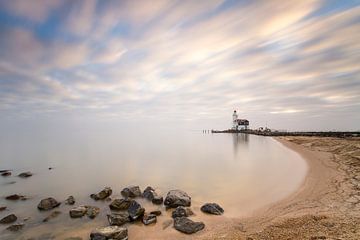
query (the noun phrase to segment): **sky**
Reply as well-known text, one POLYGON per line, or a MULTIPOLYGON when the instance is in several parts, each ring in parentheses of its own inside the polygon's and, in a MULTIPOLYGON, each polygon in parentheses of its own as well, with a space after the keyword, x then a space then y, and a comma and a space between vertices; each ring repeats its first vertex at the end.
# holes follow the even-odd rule
POLYGON ((236 109, 240 118, 249 119, 251 128, 266 126, 276 129, 299 130, 360 130, 360 1, 344 0, 277 1, 223 0, 192 1, 186 0, 123 1, 107 0, 0 0, 0 123, 3 128, 30 127, 34 124, 43 125, 100 123, 125 127, 131 125, 152 128, 162 127, 196 129, 226 129, 231 127, 232 112, 236 109))

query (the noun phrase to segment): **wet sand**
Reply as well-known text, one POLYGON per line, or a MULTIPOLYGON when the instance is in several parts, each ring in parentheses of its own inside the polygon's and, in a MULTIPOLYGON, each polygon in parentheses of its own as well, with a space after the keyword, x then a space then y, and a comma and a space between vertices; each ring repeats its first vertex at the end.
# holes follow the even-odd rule
POLYGON ((360 239, 360 138, 343 139, 337 138, 313 137, 280 137, 276 139, 287 147, 297 152, 307 161, 309 168, 307 175, 301 187, 294 193, 285 199, 261 209, 248 218, 236 219, 226 219, 223 223, 213 224, 213 228, 196 239, 318 239, 360 239))

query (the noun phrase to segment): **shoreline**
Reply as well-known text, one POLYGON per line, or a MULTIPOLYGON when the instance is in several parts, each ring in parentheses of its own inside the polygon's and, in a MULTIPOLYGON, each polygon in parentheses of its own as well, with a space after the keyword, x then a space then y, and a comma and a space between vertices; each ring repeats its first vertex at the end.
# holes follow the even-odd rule
MULTIPOLYGON (((348 155, 343 153, 337 154, 338 148, 349 148, 351 140, 319 137, 274 137, 274 139, 301 156, 306 162, 308 166, 308 170, 303 182, 296 191, 285 198, 255 211, 251 216, 244 218, 228 219, 225 224, 221 224, 210 232, 219 232, 205 234, 200 239, 326 239, 329 237, 346 237, 346 239, 360 239, 360 230, 357 229, 360 223, 360 194, 358 190, 352 188, 353 184, 349 179, 355 179, 344 169, 348 169, 347 164, 348 158, 352 158, 354 154, 360 152, 360 141, 358 140, 354 143, 355 148, 350 148, 348 155), (351 200, 355 193, 359 201, 353 203, 343 199, 349 196, 351 200)), ((356 184, 360 184, 360 177, 358 183, 356 184)))

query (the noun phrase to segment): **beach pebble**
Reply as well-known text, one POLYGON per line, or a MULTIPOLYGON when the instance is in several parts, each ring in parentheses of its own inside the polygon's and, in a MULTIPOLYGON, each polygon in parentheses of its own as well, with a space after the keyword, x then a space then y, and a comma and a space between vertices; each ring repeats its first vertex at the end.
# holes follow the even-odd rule
POLYGON ((205 227, 205 224, 202 222, 195 222, 185 217, 174 218, 174 228, 179 231, 187 234, 191 234, 197 232, 201 230, 205 227))
POLYGON ((38 205, 39 206, 37 206, 39 210, 45 210, 43 211, 54 209, 52 208, 58 207, 61 203, 54 199, 55 198, 49 197, 51 198, 42 199, 38 205))
POLYGON ((112 193, 112 189, 110 187, 106 187, 98 193, 96 194, 91 194, 90 197, 95 200, 103 200, 109 197, 112 193))
POLYGON ((32 176, 34 174, 32 173, 28 171, 29 172, 24 172, 19 174, 18 176, 22 178, 27 178, 32 176))
POLYGON ((187 216, 193 215, 193 213, 191 209, 190 208, 186 208, 182 206, 178 206, 172 213, 172 218, 185 217, 189 217, 187 216))
POLYGON ((47 222, 54 218, 55 218, 61 214, 61 212, 59 211, 55 211, 53 212, 45 218, 44 217, 43 222, 47 222))
POLYGON ((110 225, 113 225, 120 226, 130 221, 129 214, 126 212, 122 212, 120 213, 113 213, 109 215, 107 215, 108 219, 110 225))
POLYGON ((136 201, 132 201, 128 209, 128 212, 131 220, 134 221, 140 218, 144 215, 145 209, 137 202, 136 201))
POLYGON ((1 219, 0 222, 2 224, 7 224, 15 222, 17 220, 17 216, 15 214, 11 214, 1 219))
POLYGON ((16 232, 20 230, 24 227, 25 224, 21 223, 16 223, 18 224, 14 224, 6 228, 6 230, 14 232, 16 232))
POLYGON ((173 190, 169 191, 165 199, 164 204, 166 206, 171 208, 175 208, 179 206, 184 206, 186 207, 191 205, 191 198, 186 192, 179 190, 173 190))
POLYGON ((75 203, 75 198, 73 196, 69 196, 65 201, 65 204, 70 205, 74 205, 75 203))
POLYGON ((72 208, 69 212, 70 217, 73 218, 79 218, 83 217, 86 213, 87 211, 87 207, 85 206, 80 206, 72 208))
POLYGON ((114 199, 109 206, 111 210, 116 210, 118 211, 123 210, 127 210, 130 206, 131 202, 135 200, 129 199, 114 199))
POLYGON ((138 186, 131 186, 124 188, 121 192, 122 196, 124 196, 126 198, 130 197, 131 198, 140 197, 142 195, 141 192, 140 187, 138 186))
POLYGON ((163 197, 156 193, 154 189, 152 187, 148 186, 144 191, 142 195, 142 196, 150 201, 152 201, 152 203, 159 205, 163 203, 163 197))
POLYGON ((90 237, 91 240, 106 240, 110 239, 117 240, 127 240, 128 238, 128 232, 126 228, 117 226, 109 226, 105 227, 97 228, 91 232, 90 237))
POLYGON ((224 212, 223 208, 217 204, 215 203, 208 203, 204 204, 201 208, 201 211, 207 213, 217 215, 222 215, 224 212))
POLYGON ((143 224, 145 225, 149 225, 153 223, 156 223, 157 219, 156 215, 152 214, 144 214, 143 218, 142 219, 143 224))
POLYGON ((87 206, 87 209, 86 214, 89 218, 94 219, 100 212, 100 208, 95 206, 87 206))

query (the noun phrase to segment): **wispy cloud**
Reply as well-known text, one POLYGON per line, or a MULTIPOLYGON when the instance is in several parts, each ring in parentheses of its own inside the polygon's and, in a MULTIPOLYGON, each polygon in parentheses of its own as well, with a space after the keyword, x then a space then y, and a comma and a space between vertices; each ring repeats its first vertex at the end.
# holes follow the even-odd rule
POLYGON ((160 119, 195 120, 217 119, 217 124, 227 127, 229 114, 235 107, 256 126, 270 120, 275 128, 285 122, 280 120, 283 116, 289 119, 287 128, 308 128, 309 124, 299 125, 299 121, 315 117, 321 127, 334 128, 333 122, 323 125, 325 118, 349 118, 352 124, 348 128, 356 128, 360 113, 360 23, 360 5, 346 3, 333 5, 325 1, 235 1, 97 1, 40 1, 35 5, 25 1, 0 1, 0 10, 3 16, 0 20, 1 35, 0 44, 0 111, 22 110, 39 112, 90 111, 98 116, 116 116, 120 118, 141 117, 160 119))

